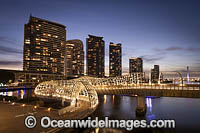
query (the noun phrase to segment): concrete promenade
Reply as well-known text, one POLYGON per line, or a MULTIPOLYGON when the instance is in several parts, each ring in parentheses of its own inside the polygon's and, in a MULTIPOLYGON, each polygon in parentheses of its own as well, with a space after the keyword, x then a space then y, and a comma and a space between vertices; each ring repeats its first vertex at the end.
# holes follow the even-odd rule
POLYGON ((45 129, 40 126, 40 119, 44 116, 48 116, 52 119, 60 119, 64 120, 71 119, 83 119, 87 117, 89 115, 95 110, 94 108, 92 109, 89 108, 89 104, 82 101, 79 101, 78 103, 78 107, 77 107, 72 111, 69 110, 65 115, 58 116, 58 110, 42 107, 33 108, 35 107, 32 105, 18 104, 20 103, 4 102, 0 101, 0 126, 0 132, 4 132, 8 133, 13 132, 38 132, 44 132, 49 133, 56 132, 62 129, 58 128, 49 128, 45 129), (37 125, 33 129, 29 129, 25 126, 24 121, 27 115, 34 115, 37 120, 37 125))

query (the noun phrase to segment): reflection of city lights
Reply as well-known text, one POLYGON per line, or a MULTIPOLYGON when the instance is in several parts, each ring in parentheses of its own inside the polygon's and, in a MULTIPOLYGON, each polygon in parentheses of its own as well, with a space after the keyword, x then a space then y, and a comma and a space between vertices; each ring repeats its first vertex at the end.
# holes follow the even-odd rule
POLYGON ((24 91, 22 90, 20 90, 20 95, 22 100, 24 97, 24 91))
POLYGON ((104 103, 106 103, 107 95, 104 95, 104 103))
POLYGON ((146 104, 152 114, 152 99, 150 98, 146 98, 146 104))
POLYGON ((99 128, 96 128, 95 131, 95 133, 99 133, 99 128))
POLYGON ((115 95, 112 96, 113 103, 114 103, 115 95))
POLYGON ((150 98, 146 98, 146 101, 147 107, 152 107, 152 99, 150 98))
POLYGON ((152 112, 152 99, 150 98, 146 98, 146 103, 147 107, 151 110, 149 111, 152 112))
POLYGON ((151 120, 155 119, 155 115, 153 114, 147 116, 149 120, 151 120))

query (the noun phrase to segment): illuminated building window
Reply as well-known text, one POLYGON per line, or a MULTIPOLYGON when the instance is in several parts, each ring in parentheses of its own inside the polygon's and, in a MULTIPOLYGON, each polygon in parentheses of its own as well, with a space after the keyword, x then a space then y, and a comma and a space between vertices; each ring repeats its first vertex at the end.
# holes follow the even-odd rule
POLYGON ((40 61, 40 58, 33 58, 32 60, 36 61, 40 61))
POLYGON ((48 41, 47 39, 43 39, 42 37, 41 41, 49 42, 48 41))
POLYGON ((67 58, 71 58, 71 55, 67 55, 67 58))
POLYGON ((25 60, 30 60, 30 58, 26 57, 25 60))
POLYGON ((53 27, 51 27, 51 29, 55 30, 59 30, 57 28, 53 27))
POLYGON ((30 40, 28 39, 26 39, 25 42, 25 44, 30 44, 30 40))

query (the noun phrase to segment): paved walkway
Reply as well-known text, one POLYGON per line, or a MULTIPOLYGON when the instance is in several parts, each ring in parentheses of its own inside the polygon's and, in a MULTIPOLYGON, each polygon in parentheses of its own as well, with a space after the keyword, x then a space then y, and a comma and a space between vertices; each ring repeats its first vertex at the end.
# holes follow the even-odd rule
POLYGON ((55 129, 50 128, 46 129, 45 129, 40 126, 40 121, 41 117, 45 116, 49 116, 52 119, 82 119, 86 117, 92 113, 95 109, 89 109, 89 104, 83 101, 79 101, 79 107, 76 108, 74 112, 68 112, 64 115, 60 116, 58 114, 58 110, 50 110, 49 112, 48 108, 41 107, 34 109, 34 106, 32 105, 27 105, 23 106, 23 104, 19 104, 17 103, 13 104, 12 102, 8 103, 9 102, 3 103, 1 100, 0 105, 0 132, 4 132, 8 133, 13 132, 20 132, 18 133, 25 132, 43 132, 52 133, 57 131, 62 130, 57 128, 55 129), (28 129, 26 126, 25 128, 24 121, 27 115, 33 115, 35 116, 37 120, 37 124, 35 128, 31 129, 28 129))

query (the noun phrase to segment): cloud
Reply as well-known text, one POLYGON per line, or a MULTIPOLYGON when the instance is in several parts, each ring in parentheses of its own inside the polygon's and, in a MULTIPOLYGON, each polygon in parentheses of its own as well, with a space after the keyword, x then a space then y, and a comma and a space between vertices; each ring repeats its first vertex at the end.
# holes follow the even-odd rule
POLYGON ((5 46, 0 46, 0 54, 22 54, 23 53, 22 50, 17 49, 5 46))
POLYGON ((158 54, 154 55, 143 55, 139 57, 142 58, 145 62, 149 63, 153 63, 160 60, 164 59, 164 54, 160 55, 162 54, 158 54))
POLYGON ((4 36, 0 36, 0 42, 12 44, 12 45, 15 44, 13 45, 18 45, 18 42, 17 41, 4 36))
POLYGON ((185 50, 189 51, 194 52, 199 52, 200 50, 200 48, 188 48, 185 50))
POLYGON ((170 47, 164 50, 169 51, 174 51, 179 50, 183 50, 183 48, 177 47, 170 47))
POLYGON ((168 51, 180 51, 193 52, 199 52, 200 50, 200 48, 196 48, 192 47, 194 48, 190 47, 186 48, 182 47, 177 47, 171 46, 173 47, 169 47, 164 49, 155 48, 152 50, 161 52, 168 51))
POLYGON ((18 46, 20 46, 18 42, 14 40, 4 36, 0 36, 0 54, 22 54, 22 50, 20 49, 15 48, 18 46))
POLYGON ((13 65, 21 65, 23 63, 20 61, 0 61, 0 66, 13 65))

